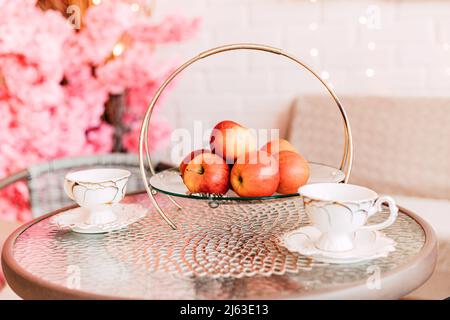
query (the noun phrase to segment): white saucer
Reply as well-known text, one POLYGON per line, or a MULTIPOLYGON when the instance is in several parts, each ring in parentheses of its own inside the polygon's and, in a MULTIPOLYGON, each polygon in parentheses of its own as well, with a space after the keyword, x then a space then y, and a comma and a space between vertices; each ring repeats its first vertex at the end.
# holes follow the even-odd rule
POLYGON ((343 252, 333 252, 321 250, 316 247, 315 243, 322 233, 316 228, 312 226, 307 226, 288 233, 282 236, 281 240, 284 246, 291 251, 297 252, 303 255, 308 256, 318 261, 336 264, 344 264, 360 262, 388 256, 389 252, 395 251, 396 244, 394 240, 377 231, 357 231, 355 234, 355 248, 351 250, 343 252))
POLYGON ((86 223, 87 215, 86 210, 80 207, 66 211, 53 217, 51 221, 63 229, 67 228, 75 232, 93 234, 109 232, 123 228, 139 220, 145 216, 147 210, 139 204, 123 204, 119 203, 112 206, 112 209, 117 218, 116 220, 109 223, 98 225, 90 224, 86 223))

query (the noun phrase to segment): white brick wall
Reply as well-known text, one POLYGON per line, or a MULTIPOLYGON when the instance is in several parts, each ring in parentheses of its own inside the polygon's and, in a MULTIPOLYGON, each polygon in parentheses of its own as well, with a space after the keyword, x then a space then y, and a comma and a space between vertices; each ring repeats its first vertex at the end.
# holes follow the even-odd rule
MULTIPOLYGON (((205 49, 226 43, 239 42, 262 43, 280 47, 302 59, 320 73, 325 72, 329 74, 329 80, 338 94, 427 95, 448 96, 450 92, 450 1, 404 0, 357 0, 172 0, 157 2, 157 15, 175 11, 202 18, 203 24, 200 33, 195 39, 184 44, 169 47, 163 53, 186 59, 205 49), (315 58, 309 53, 315 47, 319 53, 315 58), (366 69, 373 69, 373 77, 366 76, 366 69)), ((211 122, 225 118, 240 120, 249 126, 260 128, 284 128, 289 102, 298 94, 324 91, 320 85, 304 72, 299 72, 293 64, 278 57, 256 52, 236 52, 213 57, 189 69, 179 81, 177 87, 168 95, 163 112, 172 115, 175 108, 177 116, 172 118, 174 127, 186 127, 196 119, 211 122)))

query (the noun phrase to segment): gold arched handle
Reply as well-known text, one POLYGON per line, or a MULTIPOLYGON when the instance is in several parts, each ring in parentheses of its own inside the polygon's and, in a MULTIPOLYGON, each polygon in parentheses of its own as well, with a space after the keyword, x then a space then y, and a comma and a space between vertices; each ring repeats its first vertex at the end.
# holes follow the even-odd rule
POLYGON ((340 166, 340 168, 345 174, 344 183, 348 182, 351 171, 353 156, 353 147, 351 130, 347 115, 341 103, 335 93, 321 77, 307 65, 298 59, 280 49, 265 45, 245 43, 240 44, 231 44, 218 47, 205 51, 184 63, 169 75, 155 94, 146 112, 143 120, 140 134, 139 149, 140 169, 146 190, 153 203, 161 217, 174 229, 176 229, 175 225, 166 215, 158 204, 153 194, 149 184, 145 170, 144 157, 146 159, 152 175, 155 174, 151 160, 148 147, 148 129, 152 113, 155 105, 162 93, 174 78, 185 69, 197 61, 213 55, 228 51, 241 50, 254 50, 267 52, 283 56, 295 62, 315 76, 324 86, 334 100, 340 112, 344 125, 344 151, 340 166))

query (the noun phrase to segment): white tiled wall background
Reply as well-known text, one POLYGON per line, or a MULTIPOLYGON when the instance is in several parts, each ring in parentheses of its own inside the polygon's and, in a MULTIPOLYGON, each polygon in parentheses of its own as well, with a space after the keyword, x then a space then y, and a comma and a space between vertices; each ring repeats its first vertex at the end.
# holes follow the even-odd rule
MULTIPOLYGON (((162 16, 167 13, 177 11, 185 15, 200 17, 203 22, 199 35, 185 44, 168 47, 164 54, 175 55, 182 61, 206 49, 223 44, 237 42, 262 43, 282 48, 300 58, 323 76, 333 87, 337 94, 425 96, 446 96, 450 94, 450 1, 404 0, 240 0, 171 0, 157 2, 157 14, 162 16)), ((263 53, 238 51, 208 58, 187 70, 165 100, 163 112, 169 116, 174 126, 191 129, 193 120, 203 120, 205 127, 225 118, 232 118, 254 128, 280 128, 283 135, 290 102, 299 94, 325 92, 318 82, 291 62, 274 55, 263 53)))

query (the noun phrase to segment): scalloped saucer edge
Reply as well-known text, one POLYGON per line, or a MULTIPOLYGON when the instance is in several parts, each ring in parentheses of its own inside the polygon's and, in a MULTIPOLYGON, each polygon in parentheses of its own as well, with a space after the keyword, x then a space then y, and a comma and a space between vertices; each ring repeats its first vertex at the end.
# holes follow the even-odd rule
POLYGON ((89 224, 86 222, 89 216, 85 209, 81 207, 74 208, 58 214, 51 219, 51 222, 56 224, 60 229, 69 229, 75 232, 79 233, 94 234, 110 232, 124 228, 131 224, 140 220, 146 215, 146 209, 142 206, 138 204, 127 204, 119 203, 112 206, 113 211, 117 217, 117 219, 111 222, 103 224, 89 224))
POLYGON ((390 252, 395 251, 396 242, 379 231, 372 231, 360 230, 355 233, 355 247, 351 250, 343 252, 331 252, 318 249, 315 244, 316 240, 320 237, 321 233, 315 226, 307 226, 287 233, 280 237, 281 243, 289 250, 312 258, 317 261, 336 264, 345 264, 362 262, 388 256, 390 252))

